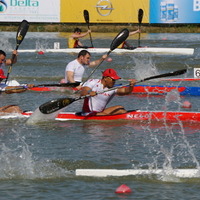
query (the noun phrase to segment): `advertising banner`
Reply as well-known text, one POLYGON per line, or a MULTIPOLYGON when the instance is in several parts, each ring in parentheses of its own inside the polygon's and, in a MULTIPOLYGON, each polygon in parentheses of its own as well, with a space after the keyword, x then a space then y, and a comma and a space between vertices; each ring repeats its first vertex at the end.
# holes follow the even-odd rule
POLYGON ((30 22, 60 22, 60 0, 9 0, 0 0, 0 21, 3 22, 17 22, 21 21, 25 19, 30 22))
POLYGON ((134 0, 87 0, 87 4, 85 0, 61 0, 61 22, 70 23, 85 23, 83 15, 83 10, 87 9, 90 15, 90 22, 93 23, 138 23, 138 11, 141 7, 144 11, 143 23, 149 23, 149 0, 142 0, 138 1, 134 0))
POLYGON ((168 24, 175 23, 200 23, 200 0, 150 0, 150 23, 170 23, 168 24))

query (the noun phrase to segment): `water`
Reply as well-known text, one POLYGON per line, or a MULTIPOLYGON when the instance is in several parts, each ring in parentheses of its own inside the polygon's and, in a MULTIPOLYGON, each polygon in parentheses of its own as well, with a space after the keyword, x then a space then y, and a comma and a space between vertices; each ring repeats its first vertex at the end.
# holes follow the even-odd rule
MULTIPOLYGON (((104 199, 145 199, 150 200, 183 199, 199 199, 200 178, 185 179, 169 176, 142 176, 98 178, 75 177, 75 169, 88 168, 96 169, 100 168, 121 169, 160 168, 166 169, 177 168, 198 168, 200 156, 200 133, 198 124, 190 126, 184 125, 178 121, 172 124, 161 124, 128 122, 124 121, 119 122, 71 121, 66 122, 50 121, 34 124, 27 124, 24 118, 16 119, 0 120, 0 199, 104 199), (117 195, 114 190, 122 184, 126 184, 134 191, 128 195, 117 195)), ((174 71, 187 67, 189 71, 182 77, 193 77, 193 68, 199 66, 199 50, 200 34, 142 34, 141 41, 141 46, 160 47, 182 47, 195 48, 194 56, 176 55, 129 54, 120 55, 110 54, 113 62, 104 62, 93 75, 94 78, 99 78, 103 70, 109 67, 115 68, 123 79, 121 83, 126 84, 128 79, 135 78, 139 80, 152 75, 174 71)), ((75 54, 53 53, 48 53, 41 55, 34 53, 20 53, 17 63, 13 65, 9 79, 24 83, 43 84, 59 82, 63 78, 66 64, 77 56, 75 54)), ((188 99, 192 104, 192 108, 188 111, 199 111, 199 97, 182 97, 175 92, 165 96, 151 95, 133 95, 122 97, 116 97, 109 105, 122 105, 127 109, 172 110, 188 110, 181 108, 180 103, 188 99)), ((34 110, 40 105, 50 100, 71 95, 70 93, 52 92, 39 92, 27 91, 19 94, 0 94, 1 106, 11 104, 19 105, 24 110, 34 110)), ((67 34, 53 33, 28 33, 19 49, 47 48, 53 48, 54 42, 60 42, 60 48, 66 48, 67 34)), ((2 47, 7 52, 9 58, 11 54, 11 49, 15 49, 15 33, 3 32, 0 42, 2 47)), ((108 47, 116 34, 92 34, 95 47, 108 47)), ((80 111, 82 104, 82 100, 73 103, 67 107, 65 111, 80 111)), ((198 86, 199 82, 188 83, 174 82, 166 82, 167 85, 187 85, 198 86)), ((137 45, 137 36, 129 38, 130 43, 137 45)), ((92 59, 98 59, 100 55, 93 54, 92 59)), ((86 38, 83 42, 89 45, 90 41, 86 38)), ((89 75, 90 70, 86 70, 85 78, 89 75)), ((143 84, 150 84, 149 81, 143 84)))

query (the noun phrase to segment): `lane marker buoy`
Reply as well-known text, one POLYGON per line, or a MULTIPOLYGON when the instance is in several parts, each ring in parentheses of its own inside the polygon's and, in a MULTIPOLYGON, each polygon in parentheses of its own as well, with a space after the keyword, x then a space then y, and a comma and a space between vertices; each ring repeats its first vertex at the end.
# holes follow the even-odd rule
POLYGON ((133 191, 129 188, 131 187, 126 186, 128 185, 123 184, 117 188, 115 192, 116 193, 120 194, 125 193, 130 193, 133 191))

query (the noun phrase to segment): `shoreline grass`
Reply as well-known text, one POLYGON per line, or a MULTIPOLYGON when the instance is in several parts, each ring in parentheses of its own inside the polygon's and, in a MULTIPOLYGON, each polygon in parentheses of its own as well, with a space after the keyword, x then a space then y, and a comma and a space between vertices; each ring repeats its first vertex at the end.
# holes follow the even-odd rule
MULTIPOLYGON (((141 29, 143 34, 144 33, 200 33, 200 24, 172 24, 174 25, 168 24, 162 24, 156 25, 146 24, 142 24, 141 29)), ((29 31, 32 32, 73 32, 74 28, 78 27, 82 29, 82 31, 87 31, 87 27, 85 23, 83 24, 56 24, 36 23, 32 23, 31 25, 30 23, 29 31)), ((123 28, 127 28, 131 31, 135 30, 138 28, 138 24, 90 24, 90 29, 94 32, 103 32, 101 33, 110 32, 118 32, 122 30, 123 28)), ((0 23, 0 31, 9 31, 7 32, 15 31, 18 27, 19 23, 11 23, 13 24, 7 23, 0 23)))

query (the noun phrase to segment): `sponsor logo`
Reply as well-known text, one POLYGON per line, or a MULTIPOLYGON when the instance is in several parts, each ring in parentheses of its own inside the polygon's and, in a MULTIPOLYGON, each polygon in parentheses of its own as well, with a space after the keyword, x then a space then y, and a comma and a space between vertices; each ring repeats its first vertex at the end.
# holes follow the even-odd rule
POLYGON ((200 0, 193 0, 193 10, 196 11, 200 11, 200 0))
POLYGON ((39 2, 36 0, 11 0, 10 2, 10 6, 14 6, 25 7, 38 7, 39 6, 39 2))
POLYGON ((3 12, 5 12, 6 11, 8 6, 13 7, 39 7, 39 2, 36 0, 10 0, 9 5, 7 4, 6 0, 0 0, 0 13, 3 12))
POLYGON ((6 4, 5 0, 0 0, 0 13, 3 12, 5 12, 7 8, 7 2, 6 4))
POLYGON ((22 40, 23 38, 23 36, 22 35, 18 35, 17 38, 17 40, 22 40))
POLYGON ((142 120, 143 119, 149 119, 151 117, 150 114, 146 113, 148 114, 127 114, 127 118, 136 119, 142 120))
POLYGON ((103 16, 107 16, 111 14, 112 10, 114 10, 114 9, 111 2, 108 0, 102 0, 98 1, 98 2, 96 6, 97 11, 99 14, 99 15, 103 16))

